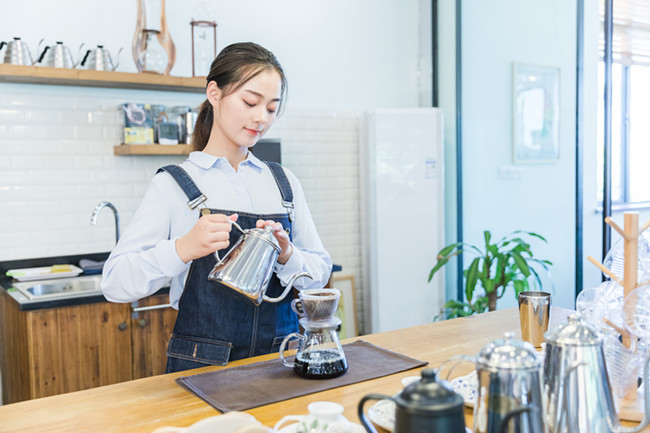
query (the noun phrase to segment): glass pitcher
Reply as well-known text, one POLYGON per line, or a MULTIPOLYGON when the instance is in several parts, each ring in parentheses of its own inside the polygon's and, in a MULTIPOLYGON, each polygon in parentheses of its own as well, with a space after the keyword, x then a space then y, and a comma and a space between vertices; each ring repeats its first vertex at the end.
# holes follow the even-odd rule
POLYGON ((299 322, 305 333, 293 333, 286 336, 279 349, 280 358, 285 366, 292 368, 298 375, 309 378, 334 378, 342 375, 348 370, 348 365, 336 331, 341 322, 340 318, 334 317, 327 321, 311 321, 302 317, 299 322), (284 353, 288 343, 293 339, 299 339, 299 346, 294 360, 290 361, 285 358, 284 353))

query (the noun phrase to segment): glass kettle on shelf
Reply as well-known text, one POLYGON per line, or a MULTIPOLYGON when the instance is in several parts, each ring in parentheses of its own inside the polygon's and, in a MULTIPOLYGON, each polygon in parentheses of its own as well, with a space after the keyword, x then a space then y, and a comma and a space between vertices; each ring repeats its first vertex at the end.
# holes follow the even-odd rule
POLYGON ((139 61, 142 67, 142 72, 161 74, 164 72, 167 65, 167 58, 158 40, 158 36, 161 31, 150 29, 143 29, 144 41, 143 49, 139 54, 139 61))

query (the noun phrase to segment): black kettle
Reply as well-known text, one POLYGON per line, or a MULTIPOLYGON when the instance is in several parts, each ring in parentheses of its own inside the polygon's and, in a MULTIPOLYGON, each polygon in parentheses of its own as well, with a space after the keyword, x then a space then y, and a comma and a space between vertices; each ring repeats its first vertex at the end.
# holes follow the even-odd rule
POLYGON ((422 379, 409 385, 401 392, 393 397, 380 394, 369 394, 362 398, 358 405, 358 416, 366 430, 370 433, 378 433, 368 420, 364 410, 364 404, 368 401, 386 399, 392 400, 396 406, 394 433, 444 432, 449 433, 466 433, 463 403, 463 398, 443 383, 436 380, 436 372, 432 369, 423 369, 421 373, 422 379))

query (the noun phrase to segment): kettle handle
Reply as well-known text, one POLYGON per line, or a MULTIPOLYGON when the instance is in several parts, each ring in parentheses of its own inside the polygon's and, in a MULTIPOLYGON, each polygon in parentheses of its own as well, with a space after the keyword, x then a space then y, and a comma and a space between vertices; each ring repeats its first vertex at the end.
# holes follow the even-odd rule
POLYGON ((0 50, 1 50, 3 46, 4 46, 8 44, 4 41, 0 42, 0 50))
POLYGON ((79 48, 77 56, 77 62, 73 64, 73 68, 76 68, 81 62, 81 55, 83 51, 83 46, 84 48, 85 43, 82 43, 79 48))
MULTIPOLYGON (((236 228, 243 234, 245 233, 244 229, 242 229, 240 225, 234 221, 230 220, 231 226, 233 226, 236 228)), ((214 255, 217 261, 217 265, 221 265, 222 263, 222 259, 219 257, 218 250, 214 252, 214 255)), ((207 213, 208 215, 209 213, 209 209, 207 213)))
POLYGON ((81 66, 85 66, 85 63, 91 51, 92 50, 87 50, 85 55, 84 56, 82 61, 81 62, 81 66))
POLYGON ((368 433, 377 433, 377 431, 374 427, 368 420, 364 410, 364 406, 366 402, 370 401, 387 399, 390 400, 394 400, 391 396, 380 394, 368 394, 362 398, 358 404, 357 413, 359 419, 364 427, 368 433))
POLYGON ((523 406, 509 411, 501 421, 498 431, 501 433, 507 433, 508 423, 511 418, 530 412, 537 411, 537 408, 529 406, 523 406))
POLYGON ((41 54, 38 60, 38 63, 42 63, 43 60, 48 49, 50 49, 50 46, 46 46, 42 53, 41 54))
POLYGON ((263 300, 272 303, 276 303, 282 301, 288 294, 292 288, 293 284, 297 278, 302 277, 307 277, 312 280, 314 278, 307 272, 301 272, 292 276, 290 280, 285 288, 283 292, 279 297, 273 298, 270 297, 265 294, 263 296, 263 300))

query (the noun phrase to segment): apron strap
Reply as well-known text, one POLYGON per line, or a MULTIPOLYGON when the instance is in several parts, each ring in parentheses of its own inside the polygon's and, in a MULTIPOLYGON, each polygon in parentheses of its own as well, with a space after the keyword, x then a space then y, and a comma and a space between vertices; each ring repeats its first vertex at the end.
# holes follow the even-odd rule
POLYGON ((196 209, 196 208, 207 200, 207 198, 198 188, 187 172, 182 167, 175 165, 168 165, 158 169, 156 173, 157 174, 164 171, 169 173, 174 178, 188 198, 188 207, 192 210, 196 209))
POLYGON ((270 161, 263 161, 270 169, 282 195, 282 204, 286 209, 289 216, 289 221, 294 222, 294 216, 293 193, 290 183, 282 167, 279 163, 270 161))

